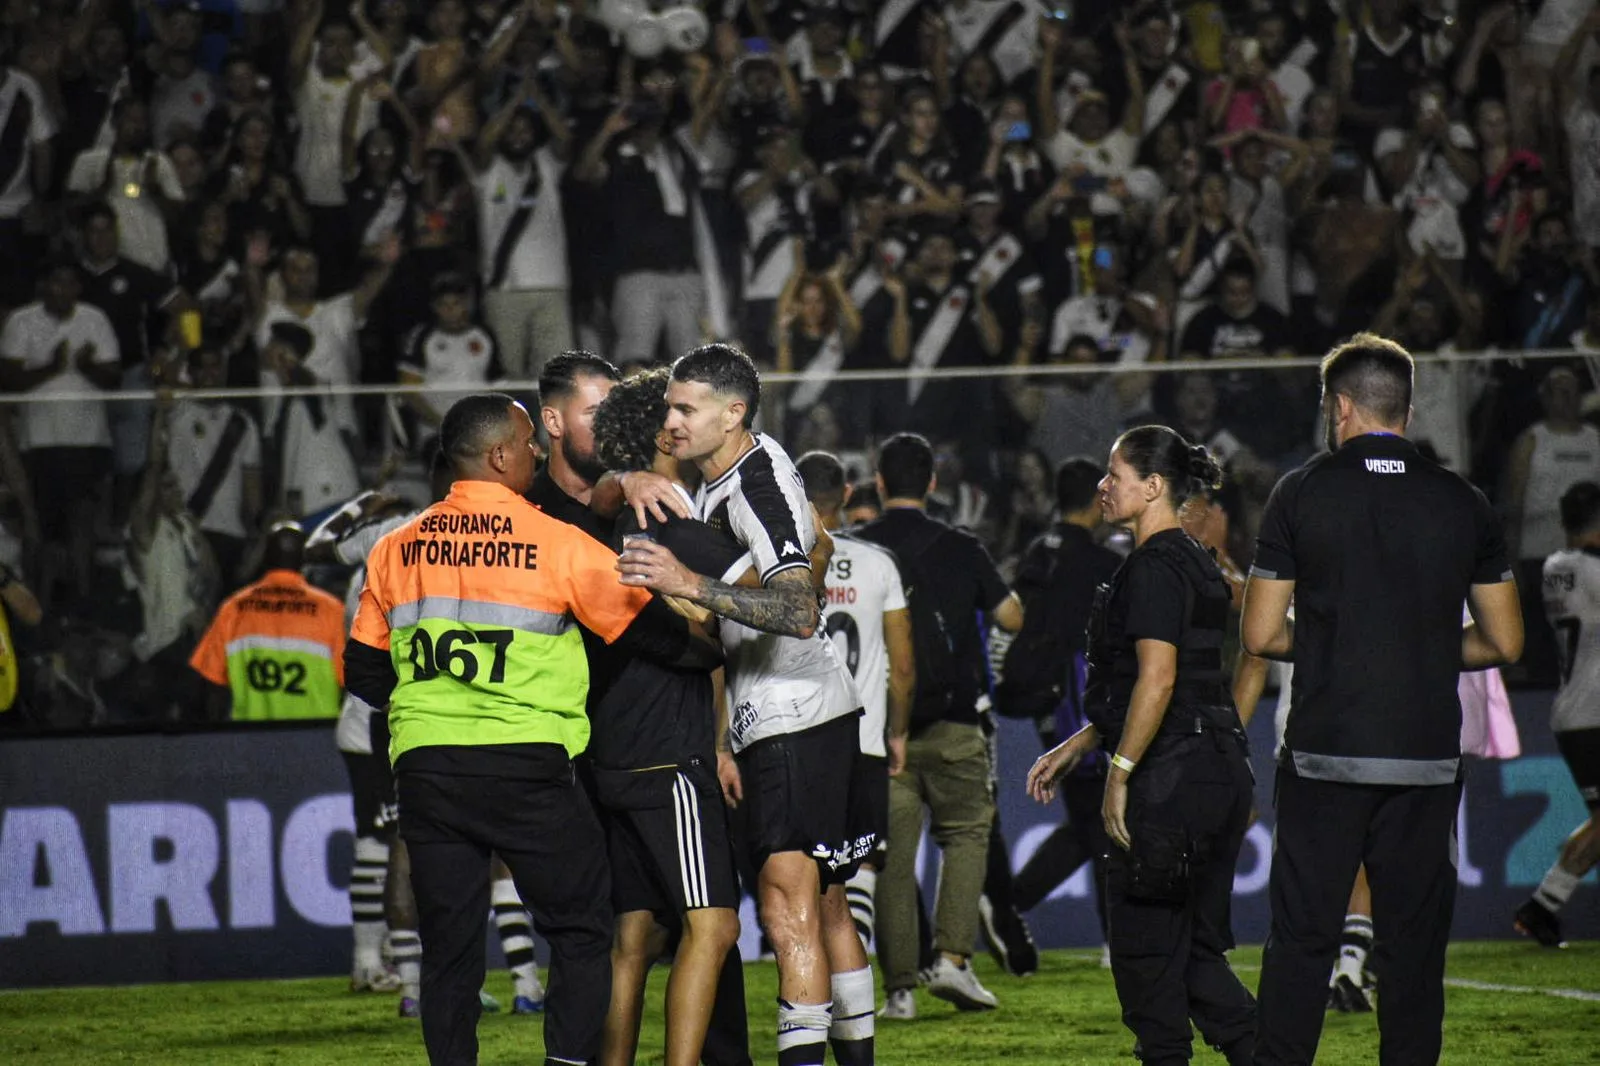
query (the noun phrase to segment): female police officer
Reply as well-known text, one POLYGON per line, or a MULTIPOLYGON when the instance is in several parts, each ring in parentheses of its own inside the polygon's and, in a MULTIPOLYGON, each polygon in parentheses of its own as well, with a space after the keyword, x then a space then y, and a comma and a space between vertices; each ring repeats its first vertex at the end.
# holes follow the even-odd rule
POLYGON ((1125 1024, 1135 1035, 1145 1064, 1188 1063, 1191 1053, 1190 1017, 1208 1044, 1224 1052, 1229 1064, 1249 1063, 1254 1051, 1255 1003, 1223 957, 1231 946, 1230 901, 1234 868, 1248 820, 1253 785, 1244 735, 1227 687, 1221 655, 1231 592, 1212 556, 1180 528, 1179 512, 1186 500, 1220 483, 1220 468, 1211 454, 1164 427, 1146 426, 1123 433, 1114 446, 1099 495, 1106 520, 1130 529, 1136 546, 1109 584, 1100 588, 1089 628, 1086 707, 1091 724, 1037 760, 1028 776, 1028 790, 1039 802, 1050 802, 1058 778, 1098 745, 1112 754, 1102 813, 1111 842, 1105 889, 1112 969, 1125 1024))

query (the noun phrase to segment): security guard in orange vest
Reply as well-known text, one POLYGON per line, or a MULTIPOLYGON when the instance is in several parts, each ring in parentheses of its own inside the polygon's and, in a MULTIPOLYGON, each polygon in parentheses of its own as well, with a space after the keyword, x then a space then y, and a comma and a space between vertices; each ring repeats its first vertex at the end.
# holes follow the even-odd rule
POLYGON ((284 521, 269 529, 264 556, 266 572, 260 580, 236 592, 224 602, 190 659, 190 665, 213 686, 208 702, 208 716, 216 721, 231 716, 234 721, 259 721, 336 718, 340 709, 343 684, 344 614, 341 600, 310 585, 302 575, 306 536, 299 524, 284 521))
POLYGON ((440 424, 440 446, 454 471, 449 496, 380 540, 368 556, 367 578, 345 656, 351 692, 378 708, 387 705, 403 839, 409 851, 423 946, 421 1012, 424 1041, 432 1064, 475 1064, 491 850, 503 858, 552 953, 544 1032, 547 1063, 587 1063, 597 1058, 610 996, 613 917, 603 832, 570 761, 588 746, 588 667, 579 623, 598 637, 655 659, 706 670, 720 661, 720 649, 648 593, 619 584, 612 550, 573 527, 548 516, 523 499, 534 475, 534 427, 525 408, 504 393, 471 395, 454 404, 440 424))

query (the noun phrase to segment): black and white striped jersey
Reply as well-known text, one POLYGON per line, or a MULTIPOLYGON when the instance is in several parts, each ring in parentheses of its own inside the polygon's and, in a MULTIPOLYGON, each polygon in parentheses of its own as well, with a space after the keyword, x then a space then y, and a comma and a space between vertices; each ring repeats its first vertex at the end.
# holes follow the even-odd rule
MULTIPOLYGON (((856 713, 862 702, 823 625, 808 639, 764 633, 723 618, 719 628, 727 659, 727 692, 730 741, 735 752, 759 740, 805 730, 844 715, 856 713)), ((747 549, 764 585, 786 570, 809 569, 809 554, 817 535, 800 476, 785 450, 769 436, 755 433, 755 446, 722 476, 701 486, 696 498, 697 513, 711 528, 728 533, 747 549)))

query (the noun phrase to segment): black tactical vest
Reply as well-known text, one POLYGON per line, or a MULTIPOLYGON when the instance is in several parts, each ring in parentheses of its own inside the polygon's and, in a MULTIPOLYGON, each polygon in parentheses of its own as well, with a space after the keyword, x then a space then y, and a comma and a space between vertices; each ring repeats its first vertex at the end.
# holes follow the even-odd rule
POLYGON ((1124 630, 1129 610, 1127 575, 1138 567, 1168 567, 1181 577, 1184 590, 1182 603, 1172 603, 1172 610, 1182 612, 1181 636, 1178 644, 1176 684, 1158 736, 1210 729, 1233 731, 1242 729, 1232 699, 1222 654, 1231 603, 1231 591, 1211 553, 1186 534, 1174 531, 1154 535, 1128 557, 1109 583, 1099 586, 1088 628, 1086 710, 1108 750, 1113 750, 1121 735, 1138 674, 1137 646, 1124 630))

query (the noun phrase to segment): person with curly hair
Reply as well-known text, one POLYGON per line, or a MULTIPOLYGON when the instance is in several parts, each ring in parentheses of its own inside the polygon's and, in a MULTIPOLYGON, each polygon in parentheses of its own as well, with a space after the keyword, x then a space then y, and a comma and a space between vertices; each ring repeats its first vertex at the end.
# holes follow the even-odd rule
POLYGON ((616 472, 654 470, 680 482, 678 461, 671 458, 670 442, 665 437, 664 423, 668 409, 665 393, 670 374, 667 368, 656 368, 639 373, 614 386, 596 411, 594 425, 596 455, 608 470, 616 472))
MULTIPOLYGON (((631 1063, 636 1056, 646 974, 670 936, 682 928, 667 992, 666 1063, 691 1065, 702 1061, 727 1061, 712 1044, 748 1045, 741 962, 737 952, 739 896, 726 813, 716 772, 714 680, 711 671, 669 668, 634 655, 597 675, 613 678, 604 692, 591 694, 589 712, 592 728, 590 748, 599 803, 606 823, 616 923, 613 957, 613 992, 600 1061, 605 1064, 631 1063)), ((615 384, 594 414, 595 452, 603 466, 616 472, 650 470, 664 474, 689 499, 665 433, 667 370, 651 370, 615 384)), ((614 540, 642 534, 656 538, 696 571, 732 581, 749 570, 748 554, 737 542, 703 523, 674 517, 640 532, 632 509, 623 509, 614 540)))

